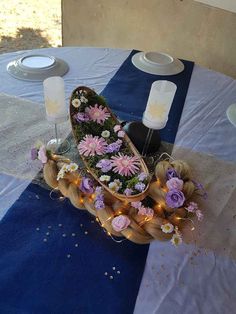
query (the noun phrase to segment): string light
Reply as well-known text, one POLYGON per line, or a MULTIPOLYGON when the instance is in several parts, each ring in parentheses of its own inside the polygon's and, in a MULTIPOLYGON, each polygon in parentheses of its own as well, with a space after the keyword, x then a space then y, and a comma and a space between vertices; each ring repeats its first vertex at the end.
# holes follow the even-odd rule
MULTIPOLYGON (((107 234, 114 242, 119 243, 120 243, 127 240, 128 238, 129 237, 125 238, 119 240, 115 239, 115 237, 108 231, 104 228, 104 223, 103 225, 98 217, 96 217, 96 220, 102 228, 103 232, 107 234)), ((109 221, 109 220, 114 217, 112 216, 110 216, 105 222, 109 221)))
POLYGON ((191 222, 192 226, 190 230, 193 231, 195 230, 195 226, 193 220, 189 218, 175 217, 176 220, 189 220, 191 222))

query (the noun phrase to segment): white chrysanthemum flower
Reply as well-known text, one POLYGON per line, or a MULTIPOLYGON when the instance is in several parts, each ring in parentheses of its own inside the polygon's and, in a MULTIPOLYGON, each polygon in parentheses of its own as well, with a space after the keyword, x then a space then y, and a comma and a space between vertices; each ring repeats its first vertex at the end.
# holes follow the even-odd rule
POLYGON ((81 101, 77 98, 76 98, 72 100, 72 105, 76 108, 77 108, 81 105, 81 101))
POLYGON ((116 179, 115 178, 114 183, 116 183, 116 184, 119 188, 119 190, 122 186, 122 182, 118 179, 116 179))
POLYGON ((182 242, 182 238, 180 234, 181 233, 177 233, 173 235, 171 241, 171 243, 175 246, 177 246, 181 244, 182 242))
POLYGON ((82 103, 87 103, 88 101, 88 99, 86 97, 82 96, 81 95, 80 100, 82 103))
POLYGON ((111 133, 107 130, 104 130, 101 134, 102 137, 105 138, 109 138, 110 134, 111 133))
POLYGON ((76 171, 78 169, 78 165, 75 163, 70 163, 67 167, 67 171, 72 172, 76 171))
POLYGON ((108 187, 110 187, 108 188, 115 192, 117 192, 119 189, 120 188, 118 184, 114 182, 110 182, 112 183, 109 183, 108 187))
POLYGON ((163 225, 161 225, 161 230, 165 233, 172 233, 174 229, 174 227, 171 223, 167 223, 163 225))
POLYGON ((101 180, 99 181, 105 182, 109 182, 111 177, 107 175, 102 175, 99 179, 101 180))

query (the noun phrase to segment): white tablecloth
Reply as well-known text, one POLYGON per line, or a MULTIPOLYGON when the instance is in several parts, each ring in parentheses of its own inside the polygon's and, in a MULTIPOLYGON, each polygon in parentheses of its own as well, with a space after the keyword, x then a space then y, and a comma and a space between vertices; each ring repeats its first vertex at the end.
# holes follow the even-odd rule
MULTIPOLYGON (((177 250, 168 243, 161 243, 156 241, 151 244, 141 285, 135 308, 135 314, 168 313, 203 313, 212 314, 235 313, 236 301, 234 296, 236 287, 236 267, 234 259, 217 255, 209 250, 200 249, 192 245, 183 245, 177 250)), ((213 155, 218 158, 227 162, 236 160, 236 129, 228 122, 225 112, 229 105, 236 102, 236 81, 231 78, 195 65, 189 87, 176 139, 176 145, 195 151, 213 155)), ((52 48, 32 51, 53 55, 64 59, 70 66, 69 72, 64 76, 66 89, 67 100, 73 89, 79 85, 88 85, 100 93, 107 83, 130 53, 128 50, 97 48, 69 48, 52 48)), ((25 55, 25 51, 0 55, 0 92, 28 99, 43 104, 43 88, 41 82, 26 82, 14 79, 6 71, 7 63, 17 57, 25 55)), ((18 197, 29 183, 31 181, 0 174, 0 212, 1 218, 10 206, 18 197)))

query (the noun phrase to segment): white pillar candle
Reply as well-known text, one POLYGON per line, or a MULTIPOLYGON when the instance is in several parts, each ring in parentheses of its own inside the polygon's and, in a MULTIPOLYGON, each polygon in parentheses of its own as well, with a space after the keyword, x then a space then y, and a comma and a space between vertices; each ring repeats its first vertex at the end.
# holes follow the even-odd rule
POLYGON ((65 90, 64 81, 61 77, 57 76, 53 77, 50 77, 45 80, 44 80, 43 84, 44 88, 44 95, 46 111, 47 120, 54 123, 59 123, 64 121, 68 119, 68 114, 65 101, 65 90))
POLYGON ((143 115, 143 124, 147 127, 153 129, 160 129, 164 128, 168 120, 168 116, 177 87, 175 84, 169 81, 160 80, 154 82, 152 84, 147 104, 146 108, 143 115))

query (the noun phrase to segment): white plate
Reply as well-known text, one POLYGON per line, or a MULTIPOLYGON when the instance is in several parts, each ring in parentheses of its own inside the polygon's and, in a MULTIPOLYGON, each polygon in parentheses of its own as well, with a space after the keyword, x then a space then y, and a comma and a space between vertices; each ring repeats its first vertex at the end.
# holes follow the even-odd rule
POLYGON ((7 66, 7 70, 9 74, 16 78, 21 80, 34 81, 42 81, 47 78, 51 76, 62 76, 68 72, 69 68, 68 64, 63 60, 52 56, 46 55, 34 54, 36 55, 28 55, 16 60, 11 61, 7 66))
POLYGON ((135 67, 142 71, 150 74, 161 75, 175 75, 182 72, 184 69, 184 64, 178 59, 176 59, 167 54, 156 52, 137 52, 132 58, 132 62, 135 67))
POLYGON ((230 105, 227 110, 226 113, 228 119, 236 128, 236 103, 231 105, 230 105))

